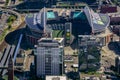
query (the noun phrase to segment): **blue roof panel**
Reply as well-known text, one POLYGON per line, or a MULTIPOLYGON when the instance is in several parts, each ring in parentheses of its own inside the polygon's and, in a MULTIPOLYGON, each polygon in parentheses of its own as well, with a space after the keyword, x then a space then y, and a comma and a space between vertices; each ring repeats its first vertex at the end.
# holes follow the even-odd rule
POLYGON ((39 15, 38 14, 34 15, 36 14, 30 14, 28 15, 27 15, 25 20, 27 25, 28 25, 28 27, 32 28, 30 29, 43 30, 44 29, 43 26, 42 27, 40 23, 37 23, 37 16, 36 18, 34 17, 39 15), (34 22, 34 20, 35 20, 35 21, 34 22))
POLYGON ((47 19, 54 19, 55 17, 55 16, 54 12, 50 11, 51 12, 47 12, 47 19))

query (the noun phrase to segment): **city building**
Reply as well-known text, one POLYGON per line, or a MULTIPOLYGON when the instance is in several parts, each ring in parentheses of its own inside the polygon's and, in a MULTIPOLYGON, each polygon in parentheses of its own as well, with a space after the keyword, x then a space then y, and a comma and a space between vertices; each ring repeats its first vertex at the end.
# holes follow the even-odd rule
POLYGON ((100 80, 100 78, 98 77, 93 77, 95 76, 91 77, 86 77, 82 80, 100 80))
POLYGON ((118 25, 120 22, 120 13, 119 12, 117 13, 113 13, 109 14, 110 18, 110 23, 113 25, 118 25))
POLYGON ((105 43, 111 42, 110 41, 110 40, 112 33, 110 33, 108 27, 110 23, 110 19, 108 15, 106 14, 99 13, 95 13, 92 9, 87 6, 83 8, 85 9, 72 9, 54 8, 45 8, 41 9, 39 13, 31 14, 27 15, 25 21, 27 25, 27 27, 26 32, 27 30, 26 36, 29 42, 34 45, 38 42, 36 41, 42 37, 61 37, 65 39, 65 44, 67 44, 66 41, 66 39, 69 44, 70 45, 74 40, 78 38, 78 35, 100 35, 105 38, 105 43), (67 33, 66 35, 66 31, 69 31, 67 33), (66 29, 68 28, 70 29, 68 30, 66 29), (68 33, 70 30, 70 34, 68 33), (69 23, 69 27, 68 26, 69 23), (67 38, 66 36, 67 34, 67 38))
POLYGON ((51 6, 54 8, 54 7, 58 8, 62 8, 75 9, 79 9, 84 8, 87 4, 86 3, 82 3, 79 1, 59 1, 61 2, 57 2, 56 5, 51 6))
POLYGON ((114 34, 120 35, 120 25, 115 25, 110 27, 112 28, 114 34))
POLYGON ((104 6, 101 6, 100 11, 100 13, 113 13, 117 12, 117 6, 106 5, 102 5, 104 6))
POLYGON ((16 71, 21 71, 19 72, 24 71, 25 67, 25 54, 23 50, 20 50, 17 55, 14 65, 14 67, 16 71))
POLYGON ((45 10, 44 12, 45 9, 43 9, 37 14, 28 14, 30 15, 26 16, 26 20, 25 20, 27 25, 26 28, 26 37, 28 41, 34 45, 38 43, 36 42, 42 37, 43 37, 44 32, 44 28, 43 28, 45 23, 45 19, 44 21, 45 18, 43 18, 45 14, 45 10))
POLYGON ((6 2, 6 0, 0 0, 0 6, 4 6, 6 2))
MULTIPOLYGON (((85 2, 89 4, 92 3, 96 2, 98 0, 90 0, 92 1, 86 0, 70 0, 68 1, 70 2, 85 2)), ((69 0, 62 0, 60 1, 67 1, 69 0)))
MULTIPOLYGON (((72 7, 76 7, 76 6, 84 6, 84 4, 92 4, 95 3, 97 0, 92 0, 92 1, 91 0, 89 1, 88 0, 70 0, 68 1, 68 0, 24 0, 24 3, 22 4, 24 9, 28 8, 27 9, 34 9, 35 8, 35 9, 39 9, 44 6, 46 7, 58 6, 58 4, 56 3, 65 4, 58 7, 64 7, 65 8, 65 7, 71 7, 72 8, 72 7), (35 4, 32 4, 32 3, 36 3, 37 4, 37 3, 42 3, 41 6, 37 5, 35 6, 35 4), (24 7, 24 6, 26 6, 28 2, 32 6, 24 7), (32 5, 34 5, 33 7, 32 5), (81 5, 78 5, 81 4, 81 5), (66 4, 68 4, 66 5, 66 4), (73 6, 71 7, 71 6, 73 6)), ((20 8, 22 8, 22 6, 21 7, 19 6, 20 8)))
POLYGON ((105 41, 103 41, 104 39, 100 37, 98 37, 87 35, 82 35, 80 36, 79 34, 79 42, 78 40, 79 52, 81 54, 77 55, 79 56, 79 69, 80 71, 84 71, 89 70, 87 71, 91 70, 95 71, 100 68, 100 51, 102 46, 106 44, 102 43, 105 41))
POLYGON ((63 59, 64 51, 63 47, 64 49, 62 42, 63 44, 64 40, 63 38, 59 39, 61 38, 53 38, 55 39, 49 38, 40 38, 42 39, 38 40, 38 45, 36 46, 35 53, 35 59, 36 63, 35 61, 36 69, 36 73, 37 77, 48 75, 62 75, 63 73, 63 65, 64 67, 63 63, 63 59))
POLYGON ((67 77, 65 76, 46 76, 46 80, 67 80, 67 77))
POLYGON ((120 56, 117 56, 115 60, 115 66, 118 73, 120 74, 120 56))
POLYGON ((51 7, 52 5, 56 5, 57 1, 58 0, 24 0, 23 2, 17 5, 16 4, 16 9, 19 11, 29 11, 36 12, 37 11, 38 13, 39 9, 42 9, 44 7, 51 7))

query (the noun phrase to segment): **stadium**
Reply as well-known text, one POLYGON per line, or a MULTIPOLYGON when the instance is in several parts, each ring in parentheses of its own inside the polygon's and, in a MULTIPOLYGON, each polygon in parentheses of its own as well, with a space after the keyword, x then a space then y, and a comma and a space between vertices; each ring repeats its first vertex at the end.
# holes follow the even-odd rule
MULTIPOLYGON (((52 8, 45 8, 41 9, 39 13, 36 13, 27 15, 25 20, 27 25, 27 28, 26 26, 28 33, 26 34, 27 36, 27 38, 29 38, 31 42, 31 43, 36 44, 38 39, 42 37, 64 37, 65 39, 65 43, 71 44, 72 43, 74 39, 78 38, 78 35, 99 35, 105 33, 108 28, 110 21, 110 19, 108 15, 100 13, 96 13, 91 9, 87 6, 83 9, 70 9, 52 8)), ((109 37, 111 35, 110 33, 109 37)))

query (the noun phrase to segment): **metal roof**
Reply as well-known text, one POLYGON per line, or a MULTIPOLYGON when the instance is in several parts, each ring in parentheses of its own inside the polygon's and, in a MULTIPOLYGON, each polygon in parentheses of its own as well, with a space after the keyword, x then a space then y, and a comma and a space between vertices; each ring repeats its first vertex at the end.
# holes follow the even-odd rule
POLYGON ((44 28, 44 23, 46 23, 46 20, 43 19, 46 19, 46 14, 44 8, 42 10, 41 9, 39 13, 29 14, 27 15, 25 19, 26 23, 31 29, 36 30, 43 30, 44 28))
MULTIPOLYGON (((30 15, 26 16, 26 20, 25 20, 27 25, 31 28, 36 30, 40 30, 38 29, 43 30, 43 25, 42 27, 40 18, 38 19, 37 20, 37 15, 39 14, 36 13, 34 14, 28 14, 30 15)), ((38 15, 38 17, 39 17, 39 16, 38 15)))
MULTIPOLYGON (((110 22, 110 19, 108 15, 99 13, 96 13, 91 9, 87 6, 83 9, 84 10, 79 12, 77 11, 73 16, 74 18, 79 17, 80 17, 82 13, 85 13, 85 15, 87 18, 88 22, 92 29, 92 33, 95 33, 103 31, 107 28, 105 27, 108 27, 110 22)), ((46 25, 48 18, 51 18, 54 19, 52 18, 56 19, 56 16, 54 12, 52 11, 48 12, 50 11, 46 12, 47 10, 46 11, 44 7, 39 13, 31 14, 30 14, 26 16, 26 20, 25 20, 27 25, 32 29, 38 31, 50 30, 46 25)))
POLYGON ((103 31, 104 29, 105 31, 106 26, 107 28, 110 22, 110 19, 108 15, 99 13, 96 13, 91 9, 87 6, 84 8, 84 12, 87 17, 89 23, 92 28, 92 32, 94 33, 103 31))

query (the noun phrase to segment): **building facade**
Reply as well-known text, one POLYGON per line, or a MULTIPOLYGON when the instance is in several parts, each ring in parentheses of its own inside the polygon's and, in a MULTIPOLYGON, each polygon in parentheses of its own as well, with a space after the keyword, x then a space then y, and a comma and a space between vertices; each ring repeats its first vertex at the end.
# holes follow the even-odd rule
POLYGON ((56 37, 56 39, 46 38, 41 38, 38 42, 38 44, 35 50, 36 60, 36 74, 38 77, 48 75, 61 75, 63 72, 63 52, 64 54, 63 45, 61 43, 63 42, 63 38, 59 39, 61 38, 57 39, 56 37))
MULTIPOLYGON (((65 44, 68 45, 72 44, 74 41, 74 40, 78 38, 78 35, 98 35, 106 32, 106 30, 108 27, 110 23, 110 19, 108 15, 107 14, 97 13, 92 10, 92 9, 87 6, 83 8, 85 9, 72 9, 54 8, 46 8, 44 7, 39 13, 31 14, 27 15, 25 21, 27 25, 27 31, 29 31, 30 32, 26 33, 28 41, 30 41, 31 44, 36 45, 38 39, 42 38, 43 37, 53 37, 51 38, 57 37, 61 37, 65 39, 65 44)), ((106 34, 105 37, 107 36, 106 34)))
POLYGON ((120 56, 116 57, 115 62, 115 66, 118 73, 120 74, 120 57, 118 57, 120 56))
POLYGON ((65 76, 46 76, 46 80, 67 80, 67 77, 65 76))
POLYGON ((103 13, 113 13, 117 12, 117 6, 104 5, 102 6, 101 7, 100 12, 103 13))

